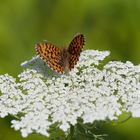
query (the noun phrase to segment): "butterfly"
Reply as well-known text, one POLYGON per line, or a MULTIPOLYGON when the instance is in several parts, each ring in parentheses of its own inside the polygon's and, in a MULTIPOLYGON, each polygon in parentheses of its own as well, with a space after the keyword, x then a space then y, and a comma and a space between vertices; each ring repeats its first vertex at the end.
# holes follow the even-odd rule
POLYGON ((37 55, 39 55, 42 60, 47 63, 50 68, 58 73, 59 73, 63 74, 66 70, 71 71, 77 63, 77 62, 79 59, 79 57, 85 43, 84 35, 82 34, 77 34, 70 43, 68 47, 66 48, 61 49, 52 44, 47 42, 35 44, 37 45, 35 47, 37 55))

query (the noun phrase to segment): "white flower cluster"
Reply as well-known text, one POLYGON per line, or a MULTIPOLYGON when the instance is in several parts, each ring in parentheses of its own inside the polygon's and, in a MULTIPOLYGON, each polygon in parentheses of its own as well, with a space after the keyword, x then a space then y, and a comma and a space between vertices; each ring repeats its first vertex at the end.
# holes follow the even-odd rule
POLYGON ((83 120, 83 123, 92 123, 99 120, 116 120, 123 111, 131 113, 133 117, 140 117, 140 65, 135 66, 130 62, 125 63, 117 61, 112 61, 107 64, 102 68, 98 68, 99 62, 109 55, 109 51, 100 51, 88 50, 82 52, 80 59, 78 63, 72 71, 67 74, 62 74, 64 75, 54 73, 46 66, 39 57, 34 57, 32 60, 22 63, 22 65, 25 70, 17 76, 19 77, 18 82, 12 77, 6 74, 0 76, 0 89, 1 93, 0 100, 0 116, 3 117, 7 116, 9 114, 13 115, 18 118, 12 121, 12 127, 16 129, 21 131, 23 137, 25 137, 29 134, 33 132, 39 133, 46 136, 49 136, 49 127, 55 123, 59 124, 57 126, 65 132, 68 132, 70 125, 74 125, 77 124, 77 119, 80 118, 83 120))

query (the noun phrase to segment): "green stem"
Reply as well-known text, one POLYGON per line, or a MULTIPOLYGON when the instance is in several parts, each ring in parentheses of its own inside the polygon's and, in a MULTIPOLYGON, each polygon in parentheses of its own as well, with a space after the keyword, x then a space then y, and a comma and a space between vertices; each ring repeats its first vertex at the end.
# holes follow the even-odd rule
POLYGON ((74 131, 74 126, 72 124, 70 127, 70 133, 68 137, 68 140, 72 140, 74 136, 75 130, 74 131))

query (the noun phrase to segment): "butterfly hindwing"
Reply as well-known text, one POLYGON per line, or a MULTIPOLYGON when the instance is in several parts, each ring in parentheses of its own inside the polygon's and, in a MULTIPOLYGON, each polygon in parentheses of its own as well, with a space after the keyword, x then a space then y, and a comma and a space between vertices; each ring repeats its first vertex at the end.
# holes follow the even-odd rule
POLYGON ((39 56, 47 63, 49 67, 59 73, 63 73, 64 69, 62 64, 61 66, 60 60, 61 62, 61 50, 53 45, 49 43, 40 43, 36 45, 36 51, 39 56))
POLYGON ((74 67, 77 63, 78 59, 79 61, 79 56, 81 55, 71 55, 70 57, 69 64, 69 68, 70 70, 74 68, 74 67))

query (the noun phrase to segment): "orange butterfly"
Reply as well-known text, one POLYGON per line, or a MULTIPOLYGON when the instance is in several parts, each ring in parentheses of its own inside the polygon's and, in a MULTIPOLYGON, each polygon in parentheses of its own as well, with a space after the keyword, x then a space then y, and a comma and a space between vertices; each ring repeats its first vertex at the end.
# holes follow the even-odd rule
POLYGON ((59 73, 64 73, 64 71, 69 70, 71 70, 76 65, 83 47, 85 42, 83 34, 78 34, 80 35, 75 36, 68 47, 68 48, 61 49, 56 47, 53 45, 49 43, 40 43, 36 44, 36 51, 39 56, 47 63, 50 68, 59 73))

